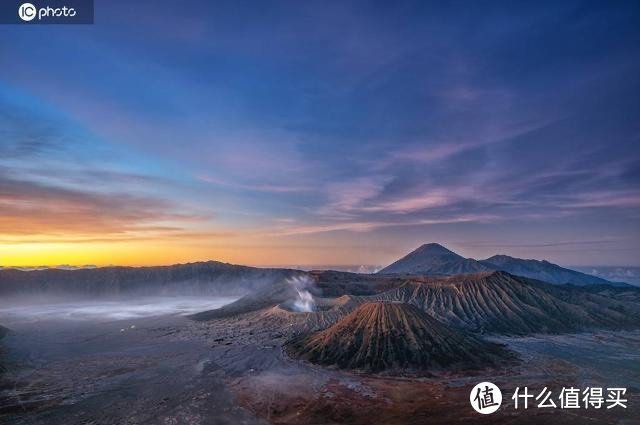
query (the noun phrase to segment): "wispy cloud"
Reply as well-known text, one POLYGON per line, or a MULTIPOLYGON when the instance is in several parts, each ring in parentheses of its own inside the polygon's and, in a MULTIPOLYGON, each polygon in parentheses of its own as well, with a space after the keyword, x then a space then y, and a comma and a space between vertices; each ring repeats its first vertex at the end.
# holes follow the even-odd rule
POLYGON ((16 237, 17 236, 41 237, 37 235, 52 235, 96 238, 97 234, 109 238, 120 238, 130 234, 141 236, 152 233, 170 235, 179 230, 175 225, 189 225, 203 221, 205 217, 184 213, 172 202, 155 198, 135 196, 125 193, 96 193, 66 189, 12 178, 0 173, 0 235, 16 237))
POLYGON ((283 226, 274 230, 267 230, 264 234, 271 236, 286 236, 324 233, 337 231, 366 232, 382 228, 393 227, 404 227, 469 223, 478 223, 489 222, 497 218, 490 215, 462 215, 457 217, 434 219, 420 219, 396 221, 353 221, 323 224, 297 225, 293 223, 283 226))
POLYGON ((353 216, 363 212, 366 203, 378 197, 384 190, 386 186, 391 180, 391 176, 364 176, 353 179, 329 184, 325 189, 328 203, 318 210, 318 214, 337 217, 346 216, 353 216))

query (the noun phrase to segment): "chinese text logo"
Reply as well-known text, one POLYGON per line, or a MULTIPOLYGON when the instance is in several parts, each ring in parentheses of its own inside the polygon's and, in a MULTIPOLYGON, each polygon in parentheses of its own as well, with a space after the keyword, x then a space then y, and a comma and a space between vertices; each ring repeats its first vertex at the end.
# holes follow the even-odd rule
POLYGON ((616 407, 627 408, 627 400, 624 396, 627 390, 626 388, 607 388, 606 393, 602 387, 588 387, 583 390, 574 387, 562 388, 558 397, 558 403, 555 402, 551 391, 546 387, 536 395, 536 393, 529 392, 528 388, 517 387, 512 397, 516 409, 522 408, 529 409, 529 400, 533 401, 535 396, 536 408, 543 408, 578 409, 582 408, 587 409, 591 408, 598 409, 605 407, 609 409, 616 407))

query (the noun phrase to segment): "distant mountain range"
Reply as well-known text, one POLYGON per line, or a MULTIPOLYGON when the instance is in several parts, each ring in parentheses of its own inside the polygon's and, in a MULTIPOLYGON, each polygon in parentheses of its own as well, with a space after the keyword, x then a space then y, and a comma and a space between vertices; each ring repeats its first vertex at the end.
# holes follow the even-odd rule
POLYGON ((124 297, 134 295, 198 295, 241 296, 290 277, 299 275, 304 272, 286 269, 255 268, 212 261, 166 266, 142 267, 110 267, 67 269, 51 268, 39 270, 0 269, 0 298, 9 296, 62 297, 124 297))
POLYGON ((496 255, 484 260, 477 260, 469 258, 465 258, 437 243, 429 243, 421 246, 404 257, 379 271, 380 274, 401 274, 447 276, 480 272, 499 271, 505 271, 512 274, 539 280, 553 284, 591 285, 606 284, 624 285, 622 283, 612 282, 602 278, 562 267, 544 260, 519 259, 505 255, 496 255))
MULTIPOLYGON (((153 267, 110 267, 65 269, 57 268, 22 270, 11 268, 0 269, 0 297, 16 296, 39 297, 124 297, 132 295, 201 295, 240 296, 267 288, 271 288, 272 284, 300 275, 314 276, 314 272, 277 268, 257 268, 209 261, 203 262, 153 267)), ((554 284, 593 285, 614 283, 599 277, 564 268, 546 261, 525 260, 502 255, 497 255, 481 261, 463 257, 438 244, 433 243, 423 245, 411 253, 378 272, 378 274, 415 275, 446 276, 487 272, 501 271, 554 284)), ((339 286, 346 275, 336 272, 339 279, 326 289, 330 294, 339 286)), ((356 282, 368 275, 364 274, 350 274, 349 281, 356 282)), ((325 276, 331 276, 332 272, 325 272, 325 276)))

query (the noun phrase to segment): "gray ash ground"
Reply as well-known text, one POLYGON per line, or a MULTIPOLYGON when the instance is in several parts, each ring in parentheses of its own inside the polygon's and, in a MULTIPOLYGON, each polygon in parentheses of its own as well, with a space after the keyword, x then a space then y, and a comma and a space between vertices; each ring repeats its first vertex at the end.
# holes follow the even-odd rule
POLYGON ((205 334, 200 337, 190 336, 188 319, 174 316, 106 323, 41 323, 12 327, 13 334, 7 337, 5 343, 10 353, 10 372, 4 376, 0 394, 0 423, 19 424, 126 424, 149 423, 175 424, 192 423, 253 424, 262 422, 238 405, 225 383, 226 374, 216 363, 205 334))
POLYGON ((196 322, 180 316, 166 316, 104 323, 92 322, 45 322, 14 324, 4 342, 9 354, 9 372, 3 376, 0 391, 0 423, 5 424, 277 424, 372 423, 396 424, 453 423, 596 423, 627 424, 640 423, 639 364, 640 332, 636 331, 516 338, 495 338, 520 354, 523 363, 500 370, 482 371, 470 376, 441 375, 427 378, 375 375, 333 370, 290 359, 283 353, 282 345, 292 337, 308 331, 312 313, 294 313, 275 308, 208 322, 196 322), (628 410, 534 410, 514 411, 510 397, 516 386, 531 388, 598 385, 628 387, 628 410), (505 399, 503 407, 495 414, 482 417, 470 408, 468 399, 470 388, 484 380, 492 381, 502 388, 505 399))

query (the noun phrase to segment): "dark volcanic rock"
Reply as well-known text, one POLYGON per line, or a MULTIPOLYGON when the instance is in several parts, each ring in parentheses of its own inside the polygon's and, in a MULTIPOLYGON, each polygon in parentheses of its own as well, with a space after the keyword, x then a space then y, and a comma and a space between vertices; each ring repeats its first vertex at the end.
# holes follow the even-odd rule
POLYGON ((344 295, 356 295, 360 296, 373 295, 390 289, 398 286, 406 280, 400 276, 390 276, 371 274, 360 274, 336 271, 313 271, 309 273, 315 280, 314 284, 321 292, 324 297, 338 297, 344 295))
MULTIPOLYGON (((3 361, 3 348, 0 344, 0 374, 2 374, 7 371, 3 361)), ((1 340, 5 337, 9 330, 0 325, 0 340, 1 340)))
POLYGON ((314 363, 342 368, 366 370, 376 372, 386 370, 457 370, 482 369, 514 360, 514 356, 501 346, 483 341, 466 333, 451 328, 430 316, 415 306, 407 304, 374 302, 363 304, 347 316, 328 329, 292 340, 287 346, 287 350, 291 355, 314 363))

